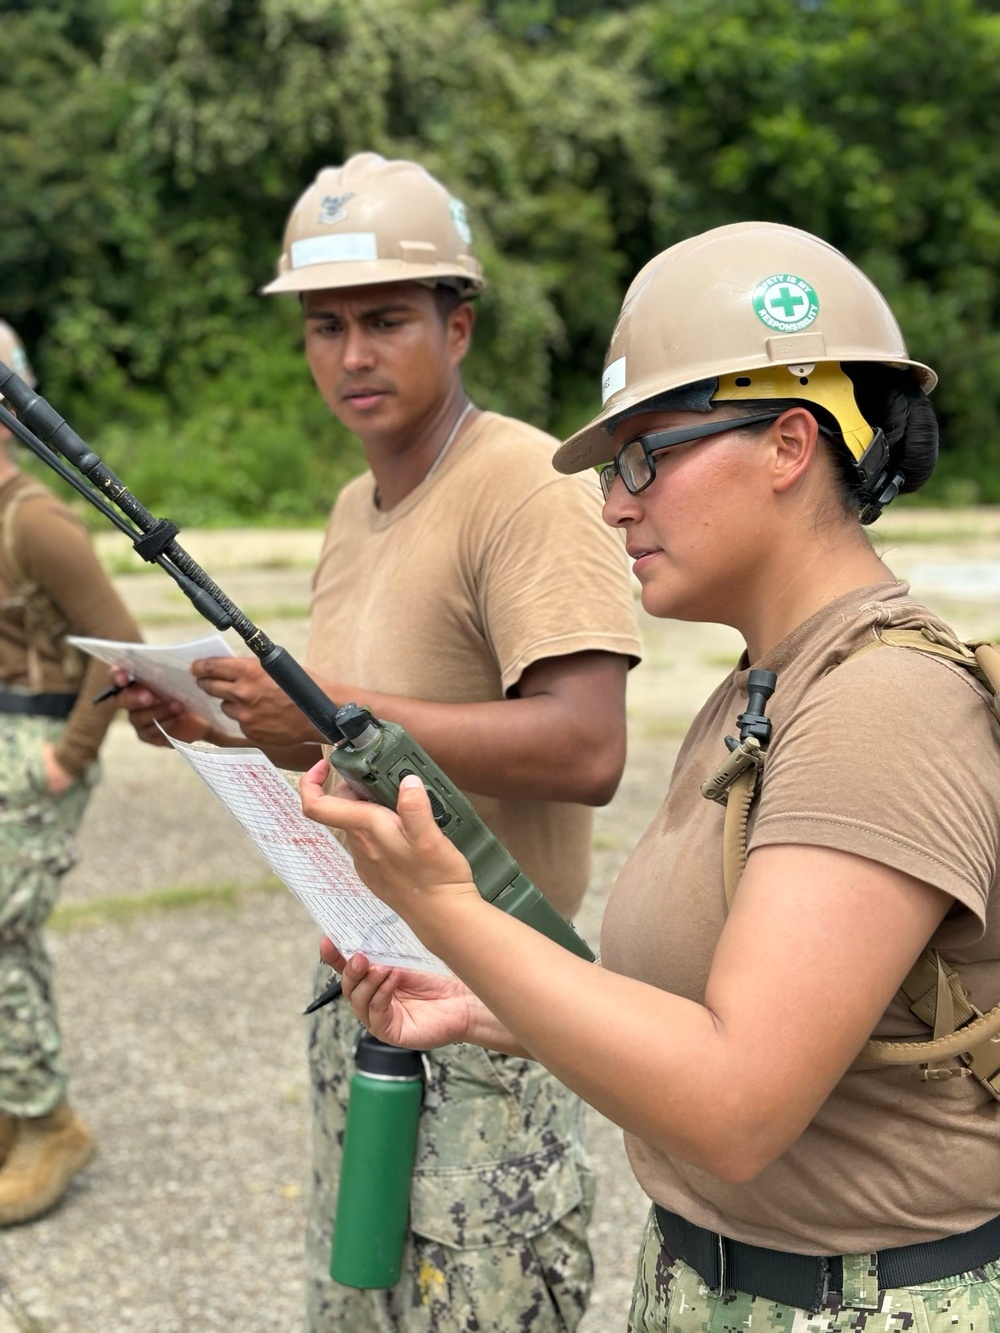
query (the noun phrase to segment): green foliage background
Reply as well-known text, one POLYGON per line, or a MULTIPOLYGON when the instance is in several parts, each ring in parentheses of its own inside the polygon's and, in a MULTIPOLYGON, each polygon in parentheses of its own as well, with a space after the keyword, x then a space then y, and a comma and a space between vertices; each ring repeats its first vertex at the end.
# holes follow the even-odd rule
POLYGON ((852 257, 882 286, 898 314, 913 354, 941 372, 936 402, 947 442, 938 476, 922 495, 932 502, 1000 501, 1000 15, 982 0, 665 0, 641 4, 554 0, 0 0, 0 313, 22 331, 47 395, 152 509, 188 523, 309 521, 322 517, 337 485, 362 465, 357 446, 327 413, 305 372, 295 301, 257 296, 272 273, 288 208, 319 168, 363 149, 419 159, 467 202, 489 279, 467 377, 476 401, 566 434, 593 411, 603 352, 627 281, 652 254, 695 230, 753 216, 816 230, 852 257))

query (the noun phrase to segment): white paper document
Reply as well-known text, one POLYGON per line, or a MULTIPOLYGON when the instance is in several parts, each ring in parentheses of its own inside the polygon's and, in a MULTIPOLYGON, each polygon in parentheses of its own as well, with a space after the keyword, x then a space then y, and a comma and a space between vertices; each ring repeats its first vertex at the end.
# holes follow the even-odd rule
POLYGON ((358 876, 351 857, 329 829, 302 814, 299 795, 262 751, 250 748, 226 748, 191 745, 168 738, 242 826, 273 869, 318 924, 347 957, 359 950, 373 962, 445 974, 450 970, 424 947, 398 915, 374 896, 358 876))
POLYGON ((67 641, 94 657, 112 666, 126 670, 138 681, 159 693, 182 704, 192 712, 210 722, 226 735, 238 736, 242 734, 240 726, 222 711, 221 702, 199 689, 189 668, 194 661, 207 657, 235 656, 230 646, 218 633, 197 640, 176 644, 158 645, 72 636, 67 636, 67 641))

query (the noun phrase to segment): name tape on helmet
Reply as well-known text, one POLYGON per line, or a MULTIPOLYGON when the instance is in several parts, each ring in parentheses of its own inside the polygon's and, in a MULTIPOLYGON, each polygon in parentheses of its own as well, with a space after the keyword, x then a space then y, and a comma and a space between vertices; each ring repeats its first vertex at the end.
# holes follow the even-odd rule
POLYGON ((626 386, 626 357, 621 357, 610 363, 605 369, 602 380, 602 407, 611 396, 626 386))
POLYGON ((371 232, 360 232, 307 238, 293 242, 290 248, 290 266, 294 269, 330 262, 375 261, 378 257, 376 234, 371 232))

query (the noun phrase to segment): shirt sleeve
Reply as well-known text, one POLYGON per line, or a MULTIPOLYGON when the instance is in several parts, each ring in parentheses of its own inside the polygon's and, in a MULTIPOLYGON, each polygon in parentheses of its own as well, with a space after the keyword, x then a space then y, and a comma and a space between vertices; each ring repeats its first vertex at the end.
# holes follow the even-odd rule
POLYGON ((899 647, 880 647, 841 664, 818 684, 775 739, 765 764, 758 814, 748 847, 785 843, 818 845, 851 852, 910 874, 952 896, 983 924, 995 870, 1000 834, 1000 728, 981 690, 967 671, 920 652, 899 647))
POLYGON ((509 695, 528 666, 542 659, 595 650, 625 655, 633 665, 641 654, 631 582, 622 535, 602 522, 598 487, 584 476, 554 477, 533 488, 515 507, 504 522, 494 525, 477 574, 484 625, 500 669, 503 689, 509 695))
MULTIPOLYGON (((53 496, 26 498, 18 515, 17 548, 19 561, 26 576, 41 586, 66 620, 70 634, 138 642, 142 634, 101 567, 85 527, 53 496)), ((94 761, 117 707, 113 699, 96 706, 90 701, 109 683, 108 666, 90 659, 79 689, 79 697, 55 750, 57 761, 69 772, 79 776, 94 761)))

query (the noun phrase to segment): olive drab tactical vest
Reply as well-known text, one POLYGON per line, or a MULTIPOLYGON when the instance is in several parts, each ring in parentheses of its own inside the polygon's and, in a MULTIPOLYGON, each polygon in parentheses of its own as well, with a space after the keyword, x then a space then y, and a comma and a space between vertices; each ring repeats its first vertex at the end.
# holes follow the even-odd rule
POLYGON ((0 601, 0 615, 20 622, 25 633, 29 690, 37 693, 44 692, 43 660, 57 661, 70 691, 78 689, 87 661, 82 651, 64 642, 70 627, 63 614, 38 583, 27 576, 19 562, 16 551, 16 519, 21 505, 25 500, 48 495, 44 488, 26 479, 24 484, 16 484, 0 516, 0 560, 16 592, 0 601))
MULTIPOLYGON (((901 992, 911 1011, 933 1031, 930 1037, 917 1040, 868 1040, 858 1059, 871 1064, 919 1066, 923 1080, 940 1080, 967 1073, 977 1079, 991 1096, 1000 1101, 1000 1003, 984 1014, 972 1004, 960 975, 931 948, 925 950, 902 983, 901 992), (947 1063, 957 1058, 964 1068, 947 1063)), ((747 827, 750 808, 759 789, 766 751, 755 737, 749 736, 735 747, 720 768, 702 783, 702 795, 726 805, 723 841, 723 865, 727 906, 731 906, 747 857, 747 827)), ((984 641, 964 642, 930 627, 917 630, 878 630, 878 639, 855 652, 852 657, 883 645, 905 647, 944 658, 967 669, 990 693, 989 706, 1000 720, 1000 645, 984 641)))

